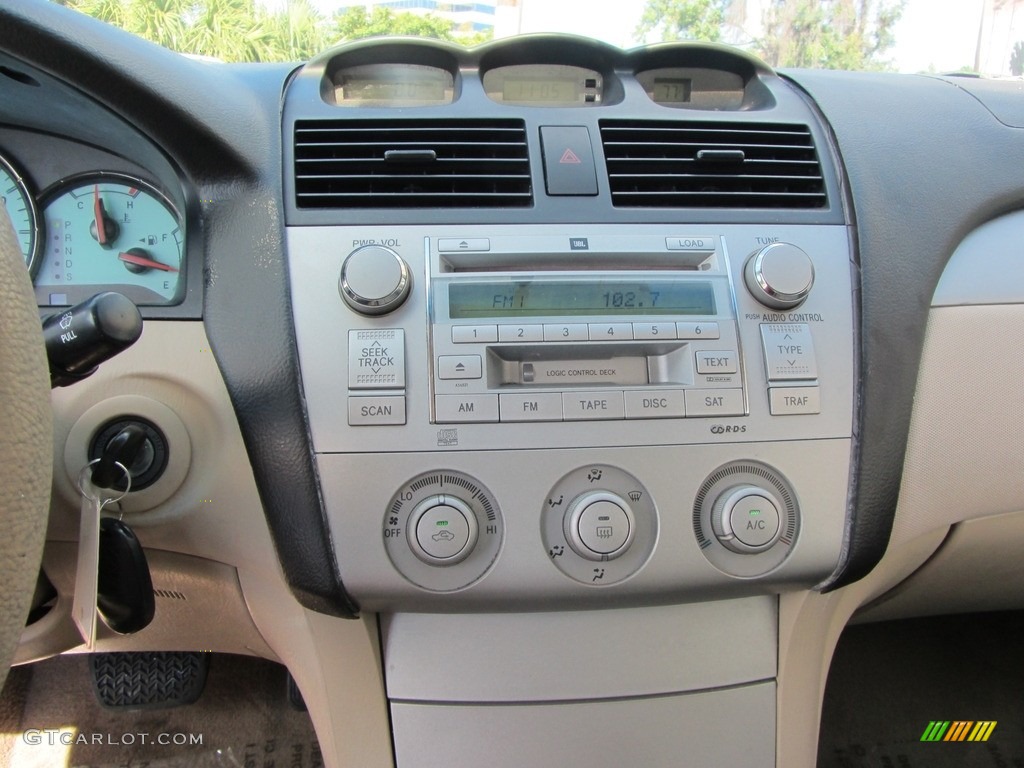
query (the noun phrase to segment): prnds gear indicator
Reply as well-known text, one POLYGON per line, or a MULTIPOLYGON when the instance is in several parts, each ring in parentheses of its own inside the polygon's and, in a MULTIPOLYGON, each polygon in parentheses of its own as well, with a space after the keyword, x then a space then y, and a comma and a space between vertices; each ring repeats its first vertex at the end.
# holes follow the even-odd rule
POLYGON ((503 524, 499 508, 491 493, 473 478, 456 471, 440 470, 419 475, 401 488, 389 502, 383 525, 384 545, 394 566, 412 583, 433 591, 453 591, 469 585, 484 575, 500 552, 503 533, 503 524))

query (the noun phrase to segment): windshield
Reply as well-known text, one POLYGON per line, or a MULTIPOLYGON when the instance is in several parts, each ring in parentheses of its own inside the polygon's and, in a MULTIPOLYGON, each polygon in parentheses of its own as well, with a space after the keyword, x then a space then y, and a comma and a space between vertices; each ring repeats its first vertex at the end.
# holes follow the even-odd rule
POLYGON ((1024 0, 945 0, 939 9, 934 0, 619 0, 596 7, 592 0, 477 0, 462 2, 431 0, 371 0, 362 4, 344 0, 55 0, 177 51, 227 61, 272 61, 305 60, 337 42, 387 34, 423 36, 454 41, 468 46, 521 33, 565 32, 592 37, 625 48, 658 41, 698 40, 728 43, 757 55, 772 66, 909 72, 976 73, 993 76, 1021 76, 1024 71, 1024 0))

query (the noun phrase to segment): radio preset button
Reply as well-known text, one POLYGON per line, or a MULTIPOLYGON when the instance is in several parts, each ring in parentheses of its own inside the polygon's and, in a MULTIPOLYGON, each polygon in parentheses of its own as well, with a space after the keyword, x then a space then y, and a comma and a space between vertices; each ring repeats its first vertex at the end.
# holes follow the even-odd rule
POLYGON ((525 325, 498 325, 498 342, 539 342, 544 340, 544 333, 543 326, 539 324, 529 324, 525 325))
POLYGON ((673 340, 677 338, 676 323, 666 322, 664 323, 633 323, 633 337, 637 340, 673 340))
POLYGON ((716 339, 720 338, 720 330, 718 322, 676 322, 676 328, 677 334, 679 339, 688 340, 711 339, 716 339))
POLYGON ((478 355, 443 355, 438 357, 438 378, 443 379, 480 379, 482 375, 482 358, 478 355))
POLYGON ((584 323, 577 323, 573 324, 545 324, 543 327, 544 341, 585 341, 589 339, 588 325, 584 323))
POLYGON ((438 423, 498 422, 498 395, 435 395, 435 418, 438 423))
POLYGON ((550 421, 562 421, 562 395, 558 393, 538 393, 536 394, 499 394, 499 403, 500 421, 505 422, 550 421))
POLYGON ((685 400, 683 390, 661 390, 641 391, 632 390, 624 392, 625 419, 681 418, 685 416, 685 400))
POLYGON ((698 351, 696 355, 696 369, 698 374, 729 374, 737 372, 737 357, 734 351, 698 351))
POLYGON ((632 323, 613 323, 609 324, 595 323, 589 324, 589 339, 592 341, 610 341, 633 340, 633 327, 632 323))
POLYGON ((582 391, 578 392, 565 392, 561 393, 564 420, 608 420, 624 418, 624 399, 622 391, 582 391))
POLYGON ((688 417, 704 417, 737 416, 744 415, 743 393, 742 389, 687 389, 685 393, 685 401, 686 413, 688 417))
POLYGON ((470 326, 452 326, 452 339, 453 343, 488 343, 497 342, 498 338, 497 325, 476 325, 470 326))

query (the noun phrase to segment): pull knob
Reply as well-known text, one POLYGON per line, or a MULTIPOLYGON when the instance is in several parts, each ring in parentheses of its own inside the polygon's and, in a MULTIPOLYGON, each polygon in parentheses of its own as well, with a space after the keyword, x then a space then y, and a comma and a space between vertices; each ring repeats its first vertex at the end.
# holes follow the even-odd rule
POLYGON ((106 292, 97 295, 78 305, 47 318, 43 323, 43 335, 51 373, 51 386, 56 387, 67 386, 92 374, 99 365, 135 343, 142 333, 143 321, 140 312, 133 302, 123 295, 115 292, 106 292))
POLYGON ((767 307, 784 310, 796 307, 804 301, 812 288, 814 280, 814 267, 810 258, 800 247, 787 243, 774 243, 755 252, 746 263, 744 277, 748 289, 755 299, 767 307))
POLYGON ((343 261, 339 282, 339 293, 349 307, 363 315, 383 315, 396 309, 407 299, 411 286, 411 275, 407 263, 394 251, 383 246, 367 245, 352 251, 343 261))

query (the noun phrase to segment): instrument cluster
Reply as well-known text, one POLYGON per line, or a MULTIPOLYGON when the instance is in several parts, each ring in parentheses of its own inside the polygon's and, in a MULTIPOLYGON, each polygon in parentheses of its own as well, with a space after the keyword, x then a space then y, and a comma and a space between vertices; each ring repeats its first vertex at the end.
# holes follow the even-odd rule
POLYGON ((0 191, 3 206, 12 222, 41 307, 58 307, 74 305, 97 293, 111 290, 121 292, 139 306, 167 306, 181 303, 185 290, 185 232, 182 211, 159 186, 139 175, 105 169, 75 171, 51 181, 53 169, 41 166, 36 174, 0 146, 0 191))

